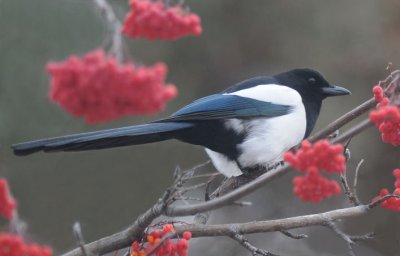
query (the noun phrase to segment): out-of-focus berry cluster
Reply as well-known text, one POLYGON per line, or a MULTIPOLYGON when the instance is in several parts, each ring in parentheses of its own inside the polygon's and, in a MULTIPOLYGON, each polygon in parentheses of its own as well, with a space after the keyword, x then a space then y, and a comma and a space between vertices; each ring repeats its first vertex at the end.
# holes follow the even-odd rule
POLYGON ((8 184, 6 179, 2 178, 0 178, 0 214, 5 218, 9 220, 14 216, 17 205, 16 201, 11 197, 9 190, 8 184))
POLYGON ((296 169, 302 172, 306 172, 305 176, 298 176, 293 179, 294 187, 294 192, 298 197, 304 201, 309 201, 317 203, 336 194, 340 193, 340 187, 336 181, 328 179, 320 175, 322 171, 329 173, 341 173, 345 171, 346 167, 346 160, 343 154, 345 148, 340 144, 330 144, 328 140, 321 140, 313 144, 312 144, 306 140, 301 143, 301 147, 294 153, 289 151, 284 156, 284 160, 296 169))
POLYGON ((202 29, 200 19, 197 14, 185 11, 180 5, 172 6, 168 6, 161 0, 156 1, 146 0, 131 0, 130 4, 132 11, 126 16, 122 30, 124 34, 132 38, 141 37, 152 40, 156 39, 167 40, 174 40, 184 36, 191 35, 199 36, 202 32, 202 29))
POLYGON ((380 86, 375 86, 373 89, 375 100, 379 102, 377 105, 377 109, 371 112, 369 115, 370 120, 378 127, 382 137, 383 141, 391 144, 394 146, 400 146, 400 107, 393 105, 389 105, 390 101, 388 97, 384 97, 383 91, 380 86))
POLYGON ((188 240, 191 240, 192 234, 187 231, 183 233, 182 238, 175 241, 170 238, 164 238, 169 234, 175 232, 174 227, 170 224, 165 224, 162 230, 155 230, 151 231, 149 235, 146 236, 146 242, 141 242, 135 241, 132 245, 130 253, 131 256, 176 256, 174 255, 182 256, 186 256, 188 252, 188 240), (153 248, 158 247, 155 249, 153 248))
POLYGON ((3 256, 52 256, 52 249, 46 246, 41 246, 33 243, 29 244, 25 243, 20 236, 13 234, 4 233, 0 233, 0 255, 3 256))
MULTIPOLYGON (((0 233, 0 256, 52 256, 52 249, 46 246, 42 246, 32 243, 25 243, 21 236, 16 234, 6 233, 0 233)), ((10 194, 8 184, 6 179, 0 178, 0 214, 8 220, 13 219, 16 215, 16 201, 12 198, 10 194)))
POLYGON ((51 99, 69 112, 78 117, 84 117, 88 123, 97 123, 112 120, 126 115, 155 113, 164 109, 166 102, 177 96, 177 91, 174 85, 170 84, 165 84, 165 78, 167 71, 167 67, 161 63, 156 64, 151 67, 136 66, 132 64, 119 64, 114 58, 106 56, 103 50, 97 49, 87 54, 81 58, 76 56, 70 56, 65 62, 49 63, 47 67, 48 72, 52 75, 50 95, 51 99))
MULTIPOLYGON (((400 198, 392 197, 380 203, 381 206, 386 208, 390 210, 400 212, 400 198)), ((393 175, 394 175, 396 179, 395 184, 395 188, 392 194, 395 194, 400 196, 400 169, 396 169, 393 171, 393 175)), ((380 199, 385 196, 390 194, 388 189, 385 188, 380 190, 379 196, 375 197, 372 201, 374 202, 380 199)))

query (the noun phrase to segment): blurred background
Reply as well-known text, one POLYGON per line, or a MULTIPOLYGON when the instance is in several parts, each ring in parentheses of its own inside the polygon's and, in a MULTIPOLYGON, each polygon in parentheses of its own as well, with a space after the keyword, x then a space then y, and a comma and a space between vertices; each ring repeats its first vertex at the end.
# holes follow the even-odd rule
MULTIPOLYGON (((28 223, 29 233, 35 241, 51 245, 57 254, 75 247, 71 226, 76 220, 81 222, 86 240, 90 241, 121 230, 129 225, 154 202, 171 183, 175 167, 189 168, 208 159, 201 148, 173 141, 94 152, 47 154, 41 153, 26 157, 15 157, 10 150, 11 144, 28 140, 122 126, 145 122, 167 115, 196 98, 220 91, 237 82, 256 75, 269 75, 297 67, 310 67, 320 70, 330 82, 350 88, 353 95, 326 100, 315 131, 372 96, 371 89, 377 81, 386 77, 388 73, 385 69, 388 62, 394 62, 394 68, 399 68, 400 46, 400 2, 395 0, 320 1, 316 0, 279 1, 265 0, 217 0, 187 1, 193 11, 201 16, 204 32, 200 37, 188 37, 172 42, 125 39, 135 61, 149 65, 159 61, 166 62, 169 68, 168 81, 174 83, 179 90, 179 96, 169 104, 164 112, 156 116, 130 117, 102 125, 90 126, 71 116, 48 100, 49 78, 43 67, 49 60, 62 60, 71 54, 83 54, 99 46, 105 40, 105 25, 90 0, 0 0, 0 176, 8 179, 13 193, 19 204, 20 217, 28 223)), ((292 176, 288 175, 245 199, 253 201, 253 206, 245 208, 228 207, 214 213, 210 223, 243 222, 287 217, 324 211, 349 206, 343 196, 337 196, 318 205, 302 202, 292 194, 292 176)), ((358 189, 361 200, 367 203, 383 186, 392 191, 394 179, 390 171, 400 166, 399 149, 382 143, 377 129, 373 128, 353 139, 350 147, 352 154, 348 167, 350 177, 361 158, 366 160, 360 172, 358 189)), ((344 221, 340 226, 351 235, 374 231, 377 239, 355 245, 355 253, 363 256, 398 255, 400 248, 400 214, 377 208, 366 217, 344 221)), ((256 245, 281 255, 346 255, 347 245, 327 228, 312 227, 293 231, 308 234, 309 239, 293 240, 278 233, 253 235, 248 238, 256 245)), ((228 238, 205 238, 192 240, 190 255, 249 255, 246 251, 228 238)), ((112 5, 121 21, 129 10, 127 0, 111 0, 112 5)))

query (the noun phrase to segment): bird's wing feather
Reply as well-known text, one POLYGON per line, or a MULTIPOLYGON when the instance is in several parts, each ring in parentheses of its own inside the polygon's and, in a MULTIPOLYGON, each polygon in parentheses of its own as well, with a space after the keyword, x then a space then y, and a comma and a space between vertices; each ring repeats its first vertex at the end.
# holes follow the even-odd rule
POLYGON ((12 145, 15 155, 26 155, 40 151, 50 152, 61 151, 72 151, 89 150, 107 148, 147 143, 164 140, 171 138, 170 133, 194 126, 189 123, 164 122, 166 123, 153 123, 99 131, 78 134, 46 139, 33 141, 12 145))
POLYGON ((236 95, 220 94, 217 94, 199 99, 181 109, 167 118, 157 121, 160 122, 183 121, 199 121, 204 120, 227 119, 235 118, 242 119, 261 117, 274 117, 288 114, 291 111, 292 107, 288 105, 283 105, 251 99, 252 98, 241 97, 236 95))

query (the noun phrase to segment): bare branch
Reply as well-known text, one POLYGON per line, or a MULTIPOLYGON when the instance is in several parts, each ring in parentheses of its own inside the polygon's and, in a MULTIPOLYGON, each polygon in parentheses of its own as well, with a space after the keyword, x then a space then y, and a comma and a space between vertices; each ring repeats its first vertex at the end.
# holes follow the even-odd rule
POLYGON ((356 256, 353 250, 353 246, 355 242, 365 240, 371 239, 374 237, 373 234, 374 233, 368 233, 364 235, 359 235, 355 236, 349 235, 344 232, 338 228, 338 227, 333 221, 329 220, 326 224, 327 228, 328 227, 335 233, 344 240, 347 244, 349 251, 348 250, 349 255, 354 256, 356 256))
POLYGON ((218 172, 219 173, 212 173, 202 174, 196 175, 189 177, 185 177, 181 179, 183 180, 190 180, 200 178, 206 178, 216 176, 221 176, 222 174, 218 172))
POLYGON ((81 250, 83 256, 88 256, 90 255, 87 250, 85 246, 85 242, 84 241, 82 232, 80 223, 79 222, 75 222, 73 226, 73 233, 75 238, 77 242, 77 244, 81 250))
POLYGON ((270 256, 278 256, 277 254, 273 254, 267 251, 256 247, 249 242, 244 236, 239 234, 236 234, 230 237, 236 241, 240 244, 245 248, 251 252, 253 256, 257 255, 270 256))
POLYGON ((377 103, 374 98, 371 98, 357 107, 347 113, 328 125, 327 127, 321 130, 310 137, 308 139, 309 141, 314 142, 316 141, 327 137, 334 132, 342 127, 346 124, 352 121, 363 114, 367 112, 375 107, 377 103))
POLYGON ((110 4, 105 0, 93 0, 107 26, 107 39, 110 43, 109 53, 114 56, 121 62, 123 61, 123 43, 122 36, 120 32, 121 28, 121 22, 117 19, 115 14, 110 4))
POLYGON ((185 231, 190 231, 194 237, 211 236, 230 236, 233 230, 240 234, 247 234, 256 233, 271 232, 294 229, 297 228, 321 225, 325 225, 330 220, 344 219, 361 216, 366 214, 370 208, 365 205, 358 206, 334 210, 322 213, 294 217, 282 219, 261 221, 233 224, 225 224, 203 225, 199 224, 179 225, 175 226, 175 230, 177 234, 181 234, 185 231))
POLYGON ((234 204, 233 205, 239 206, 242 207, 246 207, 251 206, 254 204, 250 201, 236 201, 232 203, 234 204))
POLYGON ((283 175, 290 171, 289 165, 285 165, 284 167, 274 170, 268 172, 256 179, 229 193, 214 199, 206 202, 193 205, 185 206, 168 206, 164 214, 168 216, 182 216, 193 215, 202 212, 211 210, 227 205, 256 190, 272 180, 283 175))
POLYGON ((164 244, 167 240, 176 236, 176 233, 175 232, 172 232, 165 234, 161 239, 159 243, 158 243, 153 247, 152 247, 150 251, 145 254, 145 256, 149 256, 153 254, 156 250, 164 244))
MULTIPOLYGON (((337 130, 358 117, 367 112, 375 107, 377 103, 373 97, 357 107, 340 117, 325 128, 307 139, 313 142, 327 137, 333 133, 337 130)), ((398 79, 400 76, 400 71, 396 70, 389 75, 385 80, 379 82, 379 85, 383 87, 385 91, 389 91, 393 86, 398 86, 398 79)))
MULTIPOLYGON (((359 206, 335 210, 323 213, 300 216, 283 219, 233 224, 206 225, 194 224, 184 224, 175 226, 175 231, 177 235, 181 235, 186 231, 190 231, 194 237, 207 236, 232 236, 232 230, 236 230, 240 234, 245 234, 267 232, 272 232, 310 226, 322 225, 326 225, 328 220, 345 219, 365 215, 371 207, 368 205, 359 206)), ((94 254, 103 254, 129 246, 135 240, 140 240, 146 227, 151 224, 148 222, 152 220, 162 211, 162 205, 155 205, 138 219, 131 227, 123 231, 87 244, 86 248, 94 254)), ((78 247, 62 256, 83 256, 82 251, 78 247)))
MULTIPOLYGON (((142 215, 128 228, 120 232, 100 239, 85 245, 86 249, 95 255, 100 255, 114 251, 118 249, 124 248, 130 246, 134 240, 140 240, 143 235, 145 230, 151 223, 154 219, 160 216, 164 209, 170 192, 166 191, 162 198, 152 207, 149 209, 142 215)), ((77 248, 62 255, 64 256, 83 256, 82 252, 80 248, 77 248)))
POLYGON ((400 200, 400 195, 394 194, 388 194, 390 195, 386 195, 379 199, 369 204, 368 207, 370 209, 374 208, 378 206, 383 202, 390 198, 394 197, 395 198, 399 198, 400 200))
POLYGON ((341 180, 344 190, 345 195, 346 195, 350 202, 351 203, 355 206, 360 205, 360 202, 354 193, 350 188, 348 184, 347 178, 346 173, 347 175, 347 172, 343 172, 345 173, 340 174, 341 180))
POLYGON ((360 201, 358 200, 357 191, 357 186, 359 170, 360 170, 362 163, 363 165, 364 159, 361 159, 356 168, 355 173, 353 184, 353 191, 354 195, 360 203, 360 201))
POLYGON ((286 230, 282 230, 279 232, 290 238, 298 240, 299 239, 309 238, 308 237, 308 235, 304 234, 294 234, 286 230))

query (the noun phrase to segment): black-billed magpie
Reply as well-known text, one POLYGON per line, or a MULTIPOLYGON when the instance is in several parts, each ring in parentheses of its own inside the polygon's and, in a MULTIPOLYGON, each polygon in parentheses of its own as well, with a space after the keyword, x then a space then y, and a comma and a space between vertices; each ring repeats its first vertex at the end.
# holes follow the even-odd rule
POLYGON ((169 117, 146 124, 58 137, 16 144, 12 146, 16 155, 26 155, 40 151, 50 152, 61 151, 74 151, 91 150, 149 143, 171 139, 175 139, 188 143, 203 146, 218 171, 228 177, 241 175, 255 168, 267 168, 271 165, 281 160, 284 153, 299 143, 311 133, 319 116, 322 100, 330 96, 346 95, 351 93, 347 89, 330 84, 319 72, 311 69, 295 69, 269 77, 256 77, 241 82, 228 88, 220 93, 201 98, 182 108, 169 117))

